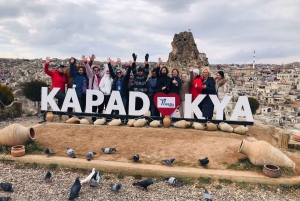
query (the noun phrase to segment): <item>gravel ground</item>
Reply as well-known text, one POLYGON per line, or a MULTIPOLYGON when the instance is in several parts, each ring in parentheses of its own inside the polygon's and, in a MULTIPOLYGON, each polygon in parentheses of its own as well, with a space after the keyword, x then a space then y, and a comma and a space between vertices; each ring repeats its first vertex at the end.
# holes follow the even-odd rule
MULTIPOLYGON (((150 186, 148 192, 133 186, 132 183, 138 181, 133 177, 128 176, 122 179, 118 179, 117 175, 103 173, 101 176, 101 182, 99 186, 95 188, 90 187, 88 183, 83 184, 79 196, 76 200, 94 201, 99 200, 131 200, 169 200, 203 200, 204 185, 211 194, 213 200, 223 201, 257 200, 280 201, 300 201, 300 189, 287 189, 283 187, 273 187, 262 185, 253 185, 234 183, 227 185, 215 181, 211 184, 200 184, 196 181, 182 187, 172 187, 160 178, 153 178, 154 184, 150 186), (109 185, 118 182, 122 183, 122 187, 119 193, 115 193, 111 191, 109 185)), ((46 167, 42 167, 35 169, 25 168, 21 166, 6 164, 0 162, 0 182, 9 182, 13 184, 14 193, 8 193, 0 190, 0 196, 10 196, 13 201, 25 201, 29 200, 38 201, 52 201, 68 200, 70 189, 77 176, 82 180, 88 176, 90 172, 86 171, 70 169, 63 169, 59 168, 52 172, 52 179, 48 182, 44 181, 43 177, 46 171, 46 167)), ((1 129, 12 123, 19 123, 23 125, 28 126, 37 124, 40 118, 35 116, 12 119, 0 122, 0 129, 1 129)), ((142 180, 147 178, 142 178, 142 180)))
MULTIPOLYGON (((63 169, 58 169, 52 172, 52 177, 51 181, 47 182, 42 179, 47 169, 41 167, 36 169, 26 168, 24 170, 23 166, 18 166, 0 163, 0 182, 9 182, 13 184, 14 193, 10 193, 0 190, 0 196, 9 196, 14 200, 24 201, 29 200, 48 201, 67 200, 69 196, 71 187, 74 182, 77 176, 82 180, 88 176, 90 172, 81 170, 63 169)), ((88 183, 83 184, 79 196, 76 200, 96 201, 97 200, 185 200, 203 200, 203 183, 201 187, 196 183, 180 187, 175 187, 171 186, 160 178, 153 178, 153 185, 150 186, 148 192, 136 187, 132 186, 132 183, 137 181, 134 177, 128 176, 118 180, 117 175, 103 173, 101 176, 101 181, 99 186, 95 188, 90 187, 88 183), (113 193, 108 185, 118 182, 122 183, 122 187, 119 193, 113 193)), ((279 187, 271 187, 265 186, 266 190, 257 185, 246 185, 242 188, 239 183, 233 183, 228 185, 220 184, 216 181, 211 184, 205 186, 211 194, 213 200, 217 200, 221 201, 226 200, 234 201, 247 200, 269 200, 271 201, 296 200, 300 201, 300 190, 285 190, 279 187), (217 186, 222 189, 216 190, 217 186)))

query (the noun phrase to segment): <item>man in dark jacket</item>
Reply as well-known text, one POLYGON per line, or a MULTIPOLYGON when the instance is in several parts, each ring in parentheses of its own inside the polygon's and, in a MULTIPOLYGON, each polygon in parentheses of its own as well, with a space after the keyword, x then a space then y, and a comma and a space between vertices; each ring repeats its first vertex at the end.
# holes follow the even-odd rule
POLYGON ((148 79, 147 84, 148 95, 150 100, 150 108, 151 116, 159 116, 159 112, 156 107, 154 103, 154 96, 157 92, 157 84, 156 69, 153 69, 151 73, 152 73, 150 78, 148 79))
MULTIPOLYGON (((132 67, 126 72, 129 73, 132 71, 134 73, 134 77, 133 90, 137 92, 141 92, 147 94, 147 80, 149 72, 149 67, 148 60, 149 56, 147 53, 145 57, 145 63, 144 61, 145 66, 143 67, 139 67, 136 73, 136 61, 137 55, 135 55, 135 53, 132 54, 134 62, 132 63, 132 67)), ((141 98, 137 98, 136 100, 136 104, 135 109, 138 110, 142 109, 143 103, 143 102, 141 98)))

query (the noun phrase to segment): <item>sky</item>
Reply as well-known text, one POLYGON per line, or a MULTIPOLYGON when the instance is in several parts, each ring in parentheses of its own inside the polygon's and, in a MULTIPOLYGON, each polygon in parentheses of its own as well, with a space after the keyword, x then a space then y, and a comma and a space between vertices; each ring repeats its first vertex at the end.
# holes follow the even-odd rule
POLYGON ((146 53, 150 55, 149 61, 157 61, 159 56, 166 62, 172 49, 171 44, 174 34, 189 30, 193 33, 199 52, 205 53, 210 64, 237 63, 235 64, 252 63, 254 48, 256 53, 256 63, 272 63, 276 64, 289 63, 300 60, 300 0, 241 0, 237 1, 227 0, 107 0, 27 0, 0 0, 0 58, 25 58, 29 59, 50 57, 63 59, 71 57, 79 58, 83 55, 96 54, 96 60, 103 61, 109 57, 115 60, 119 57, 124 62, 130 60, 133 52, 138 55, 137 61, 143 61, 146 53))

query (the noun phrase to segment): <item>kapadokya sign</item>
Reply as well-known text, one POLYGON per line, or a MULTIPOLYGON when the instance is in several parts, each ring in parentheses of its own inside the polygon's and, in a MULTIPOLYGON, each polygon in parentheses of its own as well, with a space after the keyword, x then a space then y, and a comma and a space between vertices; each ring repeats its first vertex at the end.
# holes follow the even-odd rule
MULTIPOLYGON (((63 105, 60 111, 55 101, 54 97, 59 90, 59 88, 53 88, 51 92, 48 94, 48 87, 42 87, 41 108, 43 110, 48 110, 48 103, 52 110, 66 112, 69 107, 74 108, 76 113, 82 113, 75 89, 71 88, 67 91, 63 105)), ((145 93, 131 91, 129 94, 129 102, 128 115, 133 115, 137 116, 144 115, 149 109, 150 105, 150 101, 148 97, 145 93), (143 102, 143 107, 139 110, 135 110, 136 98, 141 98, 143 102)), ((176 109, 180 102, 180 98, 178 94, 172 93, 168 94, 158 93, 154 97, 154 102, 158 109, 162 115, 171 115, 176 109)), ((239 97, 232 114, 230 120, 237 121, 238 117, 245 117, 247 122, 253 122, 253 118, 247 96, 239 96, 239 97)), ((205 119, 202 115, 202 113, 198 106, 202 100, 206 97, 206 94, 199 94, 193 102, 191 94, 185 94, 184 118, 190 118, 193 111, 198 119, 205 119)), ((119 91, 112 91, 105 113, 110 115, 113 110, 118 110, 120 115, 127 115, 119 91)), ((86 109, 85 113, 92 113, 92 107, 102 104, 104 100, 104 96, 102 92, 97 90, 86 90, 86 109), (97 100, 93 100, 92 96, 97 96, 97 100)), ((226 95, 221 103, 216 95, 209 95, 216 109, 216 120, 223 120, 223 113, 224 109, 233 96, 226 95)))

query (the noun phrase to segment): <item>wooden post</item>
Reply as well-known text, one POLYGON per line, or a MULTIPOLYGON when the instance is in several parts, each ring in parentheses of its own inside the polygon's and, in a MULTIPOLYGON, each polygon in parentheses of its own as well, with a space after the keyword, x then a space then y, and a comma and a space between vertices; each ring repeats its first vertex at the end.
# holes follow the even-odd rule
POLYGON ((290 134, 286 132, 280 132, 278 136, 278 147, 281 148, 285 149, 289 147, 288 146, 290 138, 290 134))

